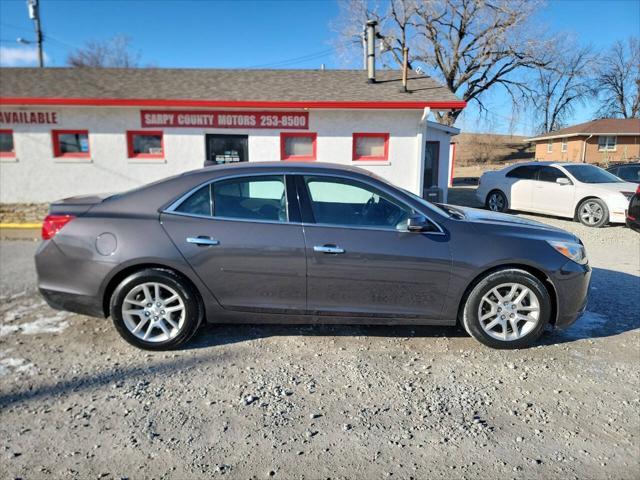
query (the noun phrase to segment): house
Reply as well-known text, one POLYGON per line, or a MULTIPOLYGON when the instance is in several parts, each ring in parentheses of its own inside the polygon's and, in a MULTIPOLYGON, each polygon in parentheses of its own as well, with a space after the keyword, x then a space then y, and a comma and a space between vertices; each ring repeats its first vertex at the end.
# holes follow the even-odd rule
POLYGON ((535 160, 582 162, 600 164, 607 164, 611 162, 621 162, 640 159, 640 119, 600 119, 576 125, 531 138, 525 140, 535 143, 535 160))
POLYGON ((430 77, 411 74, 404 90, 401 71, 318 70, 125 69, 59 68, 0 68, 0 202, 46 202, 67 196, 125 190, 208 164, 248 161, 320 161, 359 166, 421 196, 432 185, 446 191, 451 176, 451 137, 460 131, 426 120, 431 112, 462 109, 466 104, 430 77))

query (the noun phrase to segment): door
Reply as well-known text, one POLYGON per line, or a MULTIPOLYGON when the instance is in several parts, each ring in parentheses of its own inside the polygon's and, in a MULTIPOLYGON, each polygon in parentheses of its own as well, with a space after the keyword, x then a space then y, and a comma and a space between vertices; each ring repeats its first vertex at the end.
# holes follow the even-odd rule
MULTIPOLYGON (((438 187, 439 159, 440 141, 427 141, 425 149, 425 161, 423 177, 423 191, 434 186, 438 187)), ((422 196, 426 198, 424 194, 422 196)))
POLYGON ((244 162, 248 161, 248 135, 205 134, 206 152, 205 166, 221 164, 227 163, 244 162))
MULTIPOLYGON (((199 188, 181 203, 162 215, 162 224, 181 253, 224 308, 235 310, 258 311, 280 313, 305 311, 306 303, 306 264, 303 233, 298 212, 287 208, 287 194, 284 175, 262 175, 221 180, 199 188)), ((298 202, 292 202, 296 210, 298 202)))
POLYGON ((564 216, 573 217, 573 204, 575 193, 575 187, 566 174, 556 167, 548 166, 542 166, 539 170, 533 193, 533 200, 531 210, 538 212, 564 216), (563 180, 569 183, 561 184, 557 183, 558 178, 563 180))
POLYGON ((324 315, 338 314, 347 316, 436 318, 440 314, 447 291, 451 266, 448 237, 440 231, 433 233, 409 233, 405 228, 408 216, 413 212, 411 208, 371 183, 358 180, 318 175, 299 177, 297 183, 302 206, 307 250, 307 294, 309 310, 324 315))
POLYGON ((513 169, 506 174, 506 192, 503 192, 508 196, 509 208, 516 210, 527 210, 531 209, 533 201, 533 194, 536 183, 537 173, 540 167, 535 165, 525 165, 513 169))

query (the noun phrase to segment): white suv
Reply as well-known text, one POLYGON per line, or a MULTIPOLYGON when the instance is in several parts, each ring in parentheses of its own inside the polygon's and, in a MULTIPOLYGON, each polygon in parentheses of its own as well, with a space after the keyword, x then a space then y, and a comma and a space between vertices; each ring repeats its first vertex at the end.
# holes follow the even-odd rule
POLYGON ((590 164, 551 162, 531 162, 513 165, 498 171, 486 172, 481 176, 476 194, 478 200, 490 210, 504 212, 510 209, 573 218, 590 227, 600 227, 610 223, 624 223, 629 201, 634 194, 637 185, 627 182, 600 168, 590 164))

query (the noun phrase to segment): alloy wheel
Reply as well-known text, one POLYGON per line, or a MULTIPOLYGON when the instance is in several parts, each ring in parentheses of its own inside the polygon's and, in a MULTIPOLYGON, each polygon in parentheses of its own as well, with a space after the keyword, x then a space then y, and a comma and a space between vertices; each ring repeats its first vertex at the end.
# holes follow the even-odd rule
POLYGON ((585 224, 592 225, 596 225, 603 219, 604 213, 602 206, 596 202, 586 202, 581 206, 579 214, 581 219, 585 224))
POLYGON ((517 283, 506 283, 494 287, 482 297, 478 310, 478 317, 484 332, 493 338, 503 341, 511 341, 520 339, 532 331, 538 324, 540 317, 540 301, 534 292, 524 285, 517 283))
POLYGON ((490 211, 501 212, 505 209, 505 200, 503 195, 499 193, 495 192, 489 196, 488 204, 490 211))
POLYGON ((148 282, 137 285, 129 291, 124 300, 122 307, 122 317, 127 328, 134 336, 146 342, 163 342, 175 337, 180 332, 185 320, 185 305, 179 294, 172 288, 162 283, 154 282, 148 282))

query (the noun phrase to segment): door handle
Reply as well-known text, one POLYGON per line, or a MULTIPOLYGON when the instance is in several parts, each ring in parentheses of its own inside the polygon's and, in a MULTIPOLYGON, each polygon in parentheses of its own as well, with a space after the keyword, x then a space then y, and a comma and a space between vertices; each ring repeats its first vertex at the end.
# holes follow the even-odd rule
POLYGON ((204 236, 199 236, 197 237, 187 237, 186 241, 188 242, 186 243, 194 244, 200 246, 212 246, 219 245, 220 241, 204 236))
POLYGON ((324 245, 322 246, 314 246, 314 252, 324 253, 331 254, 341 254, 346 253, 344 249, 334 245, 324 245))

